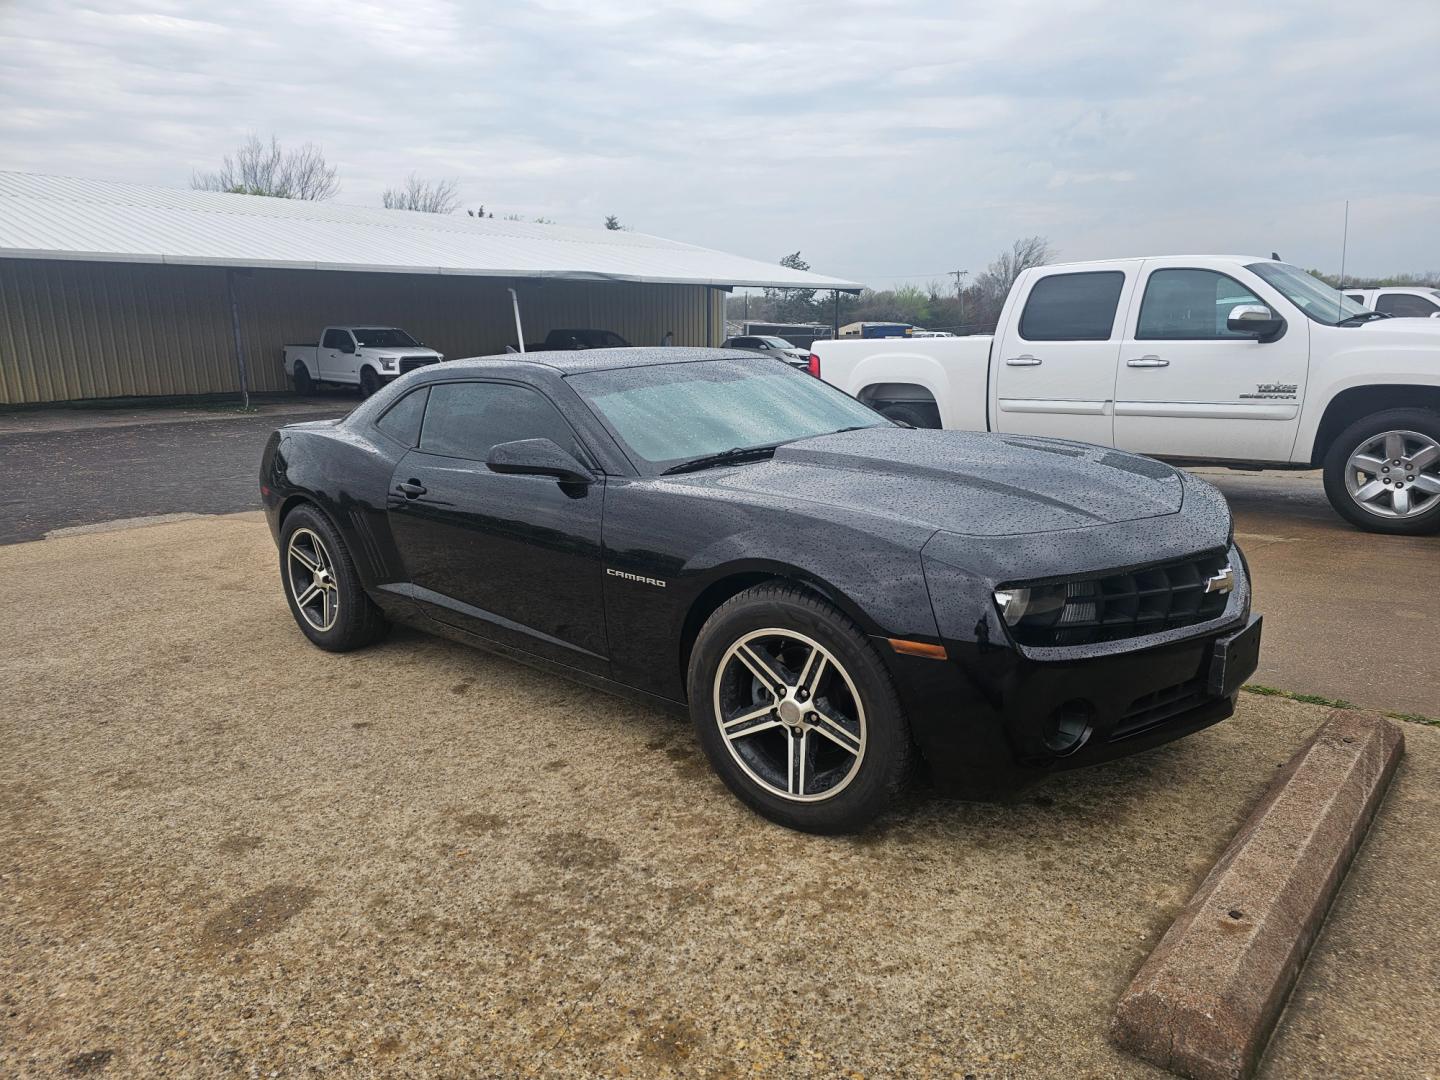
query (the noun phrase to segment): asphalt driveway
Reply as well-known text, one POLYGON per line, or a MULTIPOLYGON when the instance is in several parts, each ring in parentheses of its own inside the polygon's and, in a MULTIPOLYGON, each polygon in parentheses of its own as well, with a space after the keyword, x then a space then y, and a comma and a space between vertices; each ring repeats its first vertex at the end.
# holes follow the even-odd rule
MULTIPOLYGON (((278 587, 274 547, 257 513, 0 547, 0 621, 18 630, 0 639, 0 1075, 565 1076, 1160 1077, 1107 1045, 1103 1032, 1115 999, 1278 767, 1326 714, 1318 707, 1246 694, 1233 720, 1142 757, 1056 779, 1015 806, 970 805, 919 797, 862 838, 816 838, 785 832, 744 810, 709 772, 684 722, 481 653, 409 632, 347 656, 312 649, 293 625, 278 587)), ((1265 1063, 1266 1076, 1423 1076, 1440 1058, 1440 1032, 1427 1015, 1440 947, 1432 908, 1440 851, 1431 841, 1440 766, 1440 731, 1409 725, 1410 754, 1265 1063)))

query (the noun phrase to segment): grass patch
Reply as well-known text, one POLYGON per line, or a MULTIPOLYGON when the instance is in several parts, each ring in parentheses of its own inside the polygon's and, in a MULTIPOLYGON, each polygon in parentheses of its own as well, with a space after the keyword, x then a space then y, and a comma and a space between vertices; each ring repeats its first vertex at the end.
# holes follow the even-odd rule
MULTIPOLYGON (((1331 699, 1323 696, 1293 692, 1257 684, 1246 684, 1241 688, 1246 692, 1260 696, 1275 697, 1307 704, 1317 705, 1339 709, 1354 709, 1360 707, 1343 699, 1331 699)), ((1387 711, 1382 711, 1382 715, 1390 719, 1427 726, 1440 727, 1440 719, 1419 714, 1387 711)))
POLYGON ((1241 687, 1244 691, 1261 696, 1277 697, 1302 703, 1341 709, 1350 709, 1357 708, 1354 704, 1343 699, 1331 699, 1318 695, 1298 693, 1256 684, 1248 684, 1241 687))

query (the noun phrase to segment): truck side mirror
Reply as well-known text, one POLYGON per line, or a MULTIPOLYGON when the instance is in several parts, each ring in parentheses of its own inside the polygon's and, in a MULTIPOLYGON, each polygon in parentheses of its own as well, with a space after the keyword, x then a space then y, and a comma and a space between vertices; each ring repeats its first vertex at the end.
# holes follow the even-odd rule
POLYGON ((1285 328, 1285 321, 1267 306, 1263 304, 1241 304, 1232 307, 1227 318, 1226 327, 1230 332, 1256 338, 1260 342, 1276 341, 1285 328))
POLYGON ((596 477, 570 453, 551 440, 543 438, 536 438, 499 443, 492 447, 487 458, 487 467, 494 473, 551 476, 564 483, 592 483, 596 477))

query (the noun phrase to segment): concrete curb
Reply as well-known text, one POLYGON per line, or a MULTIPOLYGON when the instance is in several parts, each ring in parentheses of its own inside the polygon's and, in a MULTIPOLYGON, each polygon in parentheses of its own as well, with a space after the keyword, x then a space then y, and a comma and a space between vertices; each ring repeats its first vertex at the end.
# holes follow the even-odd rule
POLYGON ((1179 917, 1173 923, 1120 1000, 1110 1029, 1113 1043, 1136 1056, 1194 1080, 1239 1080, 1253 1071, 1349 865, 1385 793, 1405 748, 1401 728, 1377 714, 1337 709, 1283 769, 1179 917))

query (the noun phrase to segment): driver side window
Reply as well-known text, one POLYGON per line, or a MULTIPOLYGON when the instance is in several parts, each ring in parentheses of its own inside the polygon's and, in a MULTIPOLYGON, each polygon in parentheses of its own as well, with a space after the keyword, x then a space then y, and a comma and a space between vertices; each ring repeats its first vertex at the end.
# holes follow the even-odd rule
POLYGON ((572 429, 550 400, 533 389, 512 384, 481 382, 439 383, 431 387, 420 435, 419 448, 422 452, 477 461, 486 460, 492 447, 497 444, 521 439, 548 438, 584 462, 588 460, 572 429))
POLYGON ((324 348, 343 351, 346 349, 348 336, 345 331, 337 329, 330 329, 325 332, 322 344, 324 348))
POLYGON ((1143 297, 1135 336, 1137 340, 1164 340, 1249 339, 1247 335, 1231 332, 1226 325, 1230 310, 1238 305, 1265 303, 1233 278, 1215 271, 1200 269, 1159 269, 1150 274, 1143 297))

